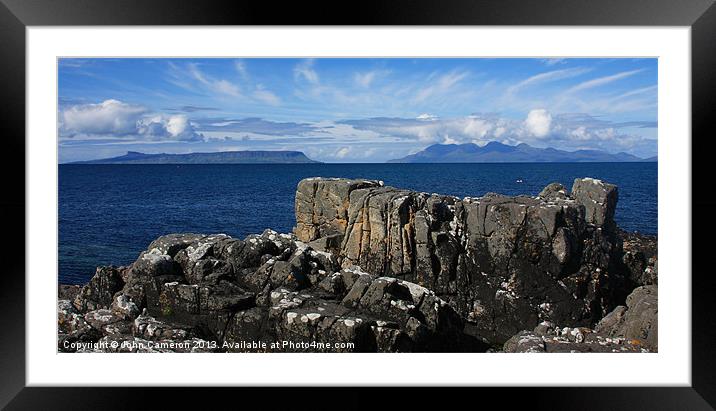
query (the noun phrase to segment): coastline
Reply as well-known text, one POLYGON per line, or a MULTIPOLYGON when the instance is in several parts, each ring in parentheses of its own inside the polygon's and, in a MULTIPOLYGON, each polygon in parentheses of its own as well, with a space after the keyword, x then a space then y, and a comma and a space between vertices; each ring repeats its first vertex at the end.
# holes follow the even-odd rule
MULTIPOLYGON (((178 234, 160 237, 128 267, 99 267, 91 282, 81 287, 61 287, 58 348, 80 342, 106 344, 81 346, 80 351, 112 351, 112 342, 132 343, 130 351, 178 351, 158 347, 150 341, 192 341, 190 350, 223 351, 272 350, 233 342, 248 341, 344 342, 355 345, 347 351, 504 351, 508 352, 613 351, 656 351, 656 311, 648 313, 649 323, 642 323, 645 307, 656 305, 657 283, 656 237, 622 232, 613 220, 618 192, 616 186, 593 179, 577 179, 569 195, 563 185, 551 184, 535 197, 490 194, 477 198, 459 198, 384 187, 378 180, 302 179, 296 193, 296 225, 293 235, 269 231, 240 240, 223 235, 178 234)), ((326 348, 296 346, 291 351, 314 351, 326 348)))

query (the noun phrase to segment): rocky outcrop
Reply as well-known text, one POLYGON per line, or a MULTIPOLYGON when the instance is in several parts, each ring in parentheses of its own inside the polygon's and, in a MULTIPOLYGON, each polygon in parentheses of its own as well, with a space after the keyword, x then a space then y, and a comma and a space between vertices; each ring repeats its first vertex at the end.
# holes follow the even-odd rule
POLYGON ((626 298, 637 285, 656 284, 656 240, 620 232, 613 219, 617 200, 617 187, 594 179, 577 179, 570 192, 558 183, 550 184, 536 197, 493 194, 463 198, 386 187, 381 181, 314 178, 300 181, 295 198, 296 226, 293 234, 280 234, 271 230, 239 239, 222 234, 170 234, 156 239, 127 267, 99 267, 90 282, 82 287, 59 287, 58 350, 70 352, 306 352, 506 351, 510 352, 615 351, 656 350, 656 292, 639 291, 626 298))
POLYGON ((300 241, 319 243, 322 238, 340 239, 340 247, 332 250, 341 266, 358 265, 368 272, 407 280, 425 286, 450 303, 466 320, 468 333, 491 343, 500 344, 522 329, 531 329, 543 320, 573 326, 591 326, 622 302, 633 286, 623 268, 621 241, 613 219, 617 200, 617 187, 592 178, 576 179, 570 193, 560 184, 551 184, 536 197, 521 196, 511 197, 490 193, 482 197, 464 198, 416 192, 387 187, 378 181, 312 178, 299 182, 296 197, 296 235, 300 241))
POLYGON ((598 323, 594 329, 586 328, 573 328, 567 327, 561 328, 549 322, 542 322, 532 331, 522 331, 511 338, 505 343, 503 348, 505 352, 521 353, 556 352, 654 352, 658 351, 658 291, 655 285, 637 287, 626 299, 627 306, 618 306, 598 323))
POLYGON ((96 352, 295 351, 360 352, 449 351, 485 351, 486 345, 463 333, 464 322, 449 304, 424 287, 400 279, 371 275, 354 266, 341 269, 333 254, 314 249, 294 236, 268 230, 260 235, 253 235, 241 240, 222 235, 207 236, 190 234, 164 236, 154 241, 131 266, 124 269, 126 280, 120 290, 106 278, 121 271, 110 267, 101 267, 79 295, 101 295, 102 299, 82 299, 96 304, 72 304, 67 300, 60 300, 58 321, 60 328, 59 349, 63 351, 96 352))

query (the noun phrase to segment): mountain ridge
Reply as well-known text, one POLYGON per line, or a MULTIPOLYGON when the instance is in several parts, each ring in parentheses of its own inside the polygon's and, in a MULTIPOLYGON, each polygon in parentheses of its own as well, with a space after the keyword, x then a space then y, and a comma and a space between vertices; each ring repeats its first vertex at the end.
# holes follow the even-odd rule
POLYGON ((434 144, 416 153, 397 159, 389 160, 388 163, 490 163, 513 162, 633 162, 656 161, 656 156, 645 159, 623 152, 614 154, 598 150, 586 150, 568 151, 551 148, 539 148, 523 143, 513 146, 494 141, 482 146, 473 143, 457 144, 434 144))

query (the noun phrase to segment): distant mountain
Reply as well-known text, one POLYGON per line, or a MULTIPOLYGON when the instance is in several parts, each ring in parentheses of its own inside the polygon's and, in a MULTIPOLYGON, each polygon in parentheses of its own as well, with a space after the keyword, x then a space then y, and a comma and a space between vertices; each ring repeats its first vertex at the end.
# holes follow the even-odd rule
POLYGON ((68 164, 264 164, 271 163, 275 164, 296 163, 318 163, 299 151, 231 151, 207 153, 172 154, 160 153, 162 154, 147 154, 139 152, 128 151, 126 155, 110 158, 94 160, 73 162, 68 164))
POLYGON ((597 150, 580 150, 572 152, 549 148, 536 148, 524 143, 514 146, 508 145, 493 141, 482 147, 472 143, 462 144, 434 144, 419 152, 399 159, 390 160, 389 163, 490 163, 513 162, 636 162, 645 160, 627 153, 622 153, 613 154, 597 150))
POLYGON ((658 162, 658 156, 655 156, 647 158, 640 160, 643 162, 658 162))

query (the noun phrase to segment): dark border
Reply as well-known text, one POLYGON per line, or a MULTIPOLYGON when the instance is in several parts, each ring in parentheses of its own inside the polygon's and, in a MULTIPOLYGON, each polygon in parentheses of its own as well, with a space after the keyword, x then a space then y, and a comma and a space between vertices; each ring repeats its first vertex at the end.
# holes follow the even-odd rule
MULTIPOLYGON (((353 7, 341 2, 239 2, 163 0, 0 0, 0 42, 2 135, 6 158, 0 161, 4 189, 0 201, 0 213, 4 227, 16 224, 3 238, 10 240, 2 249, 2 279, 0 283, 2 318, 0 329, 0 406, 9 409, 98 409, 144 408, 148 397, 157 397, 162 408, 207 404, 207 400, 230 399, 226 406, 248 406, 256 400, 265 407, 279 399, 290 402, 292 407, 329 408, 370 408, 382 404, 396 403, 403 407, 424 407, 433 402, 442 406, 459 406, 454 400, 455 393, 445 390, 436 393, 412 392, 395 388, 377 389, 379 396, 343 389, 330 389, 331 400, 325 397, 326 390, 314 388, 285 388, 281 394, 262 389, 106 388, 25 388, 25 178, 25 27, 40 25, 256 25, 292 24, 309 25, 518 25, 691 26, 692 33, 692 136, 692 220, 699 223, 692 226, 692 386, 680 388, 478 388, 460 392, 470 407, 487 406, 491 403, 551 410, 623 409, 666 410, 710 410, 716 403, 716 357, 712 349, 716 340, 716 315, 713 302, 716 274, 704 263, 712 248, 709 234, 716 232, 716 192, 710 179, 714 173, 703 165, 714 155, 708 150, 711 137, 712 108, 716 105, 716 10, 712 0, 601 0, 549 0, 533 1, 511 0, 460 0, 433 2, 426 0, 361 1, 353 7)), ((590 372, 573 368, 564 372, 590 372)), ((663 136, 667 138, 690 138, 686 136, 663 136)))

